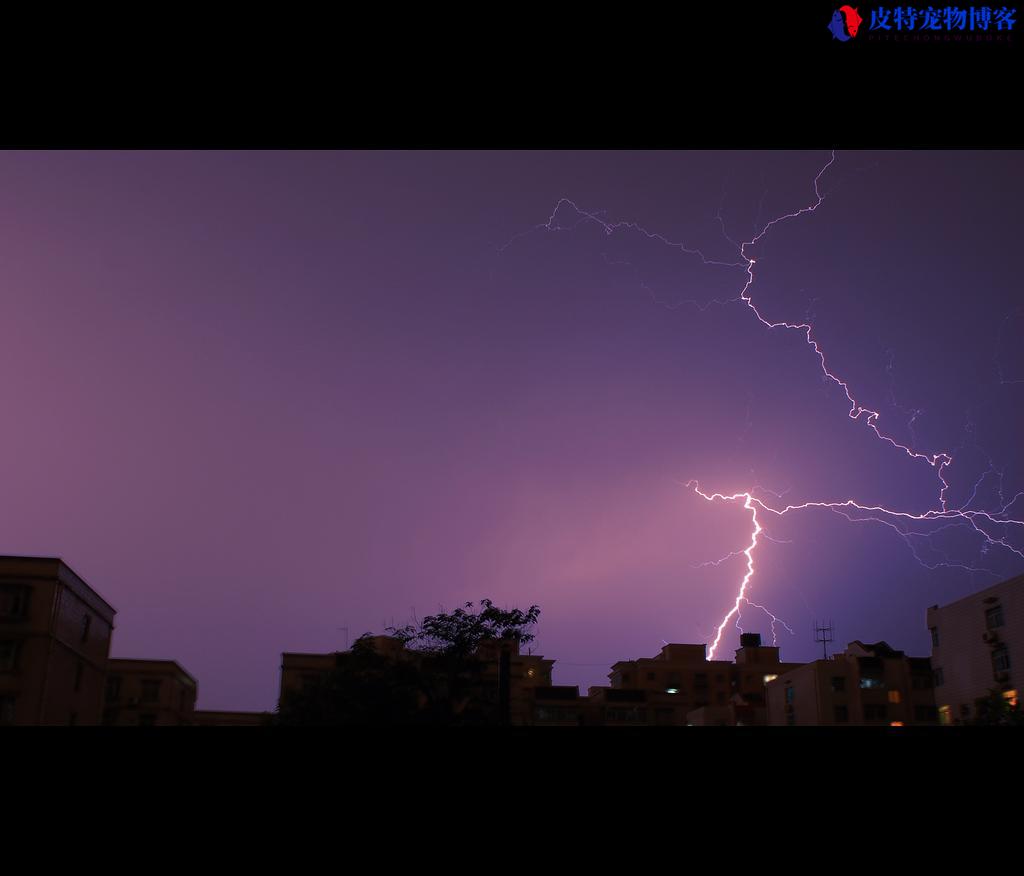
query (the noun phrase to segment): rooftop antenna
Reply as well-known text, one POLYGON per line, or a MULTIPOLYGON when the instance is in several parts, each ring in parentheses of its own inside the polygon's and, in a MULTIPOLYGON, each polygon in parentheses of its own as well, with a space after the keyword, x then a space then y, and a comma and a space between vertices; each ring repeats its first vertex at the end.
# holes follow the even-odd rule
POLYGON ((827 625, 820 625, 815 620, 815 642, 823 645, 823 659, 828 659, 827 650, 827 644, 834 642, 834 628, 831 618, 827 625))

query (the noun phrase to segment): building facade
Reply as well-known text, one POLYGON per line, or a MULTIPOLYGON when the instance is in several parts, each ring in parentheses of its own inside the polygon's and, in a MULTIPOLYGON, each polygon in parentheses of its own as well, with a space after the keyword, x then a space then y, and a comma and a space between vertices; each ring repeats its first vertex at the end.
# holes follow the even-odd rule
POLYGON ((667 644, 656 657, 615 663, 612 668, 609 688, 591 688, 589 714, 595 722, 610 725, 653 725, 657 726, 766 724, 766 684, 799 664, 780 662, 779 647, 762 645, 760 634, 741 634, 741 647, 735 651, 735 662, 724 660, 707 660, 707 644, 667 644), (622 699, 627 696, 633 697, 630 706, 622 699))
POLYGON ((996 691, 1014 705, 1017 701, 1024 662, 1024 574, 942 607, 935 605, 927 609, 927 622, 932 638, 932 665, 934 673, 935 694, 941 724, 956 724, 973 719, 977 713, 977 701, 996 691))
POLYGON ((826 660, 819 660, 782 673, 767 685, 767 723, 771 725, 878 725, 899 726, 937 723, 930 658, 911 658, 881 642, 867 645, 856 640, 849 644, 846 650, 826 660))
POLYGON ((35 725, 96 725, 101 722, 104 688, 115 610, 60 558, 0 557, 0 724, 35 725))
POLYGON ((112 726, 177 726, 193 724, 197 687, 196 680, 174 660, 111 659, 108 664, 103 715, 103 723, 112 726))

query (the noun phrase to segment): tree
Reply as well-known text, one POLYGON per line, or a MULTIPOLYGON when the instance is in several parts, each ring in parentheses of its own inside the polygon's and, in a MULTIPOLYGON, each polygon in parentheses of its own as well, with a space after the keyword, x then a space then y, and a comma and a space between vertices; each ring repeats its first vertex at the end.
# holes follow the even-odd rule
POLYGON ((495 607, 490 599, 482 599, 480 605, 482 610, 478 613, 471 613, 474 603, 468 602, 451 612, 425 617, 417 626, 409 625, 399 628, 387 628, 388 633, 424 653, 463 658, 475 654, 481 644, 487 640, 514 641, 521 645, 532 641, 536 637, 528 630, 538 622, 540 607, 534 604, 525 612, 518 609, 504 610, 495 607))
POLYGON ((976 717, 971 723, 978 726, 982 725, 1019 726, 1024 727, 1024 713, 1020 708, 1019 703, 1011 703, 999 689, 991 689, 987 697, 976 700, 976 717))
POLYGON ((485 725, 499 722, 500 717, 494 680, 485 677, 485 663, 478 654, 486 643, 515 643, 522 645, 535 639, 530 630, 537 622, 540 610, 535 604, 526 611, 499 609, 485 598, 475 613, 472 601, 453 611, 425 617, 419 624, 385 630, 403 644, 403 649, 396 657, 378 653, 370 632, 358 638, 349 652, 338 653, 335 668, 321 679, 288 696, 279 704, 278 725, 385 725, 396 724, 457 725, 485 725))

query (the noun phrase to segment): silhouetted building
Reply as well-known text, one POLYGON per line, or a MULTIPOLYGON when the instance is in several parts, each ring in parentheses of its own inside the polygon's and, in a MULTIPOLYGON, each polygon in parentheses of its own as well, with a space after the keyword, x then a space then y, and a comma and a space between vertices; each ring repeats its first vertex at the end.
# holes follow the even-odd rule
POLYGON ((103 724, 119 726, 175 726, 192 724, 198 685, 194 678, 175 661, 163 660, 111 659, 108 664, 103 724))
POLYGON ((104 678, 109 652, 115 610, 59 558, 0 557, 0 724, 41 725, 95 725, 101 722, 104 678))
POLYGON ((869 644, 854 641, 842 652, 826 660, 818 660, 780 674, 767 685, 767 718, 770 725, 889 725, 936 724, 937 720, 930 658, 913 658, 893 649, 884 642, 869 644))
POLYGON ((594 722, 609 725, 652 725, 656 726, 766 724, 765 685, 780 674, 801 664, 780 662, 778 646, 762 646, 759 634, 742 634, 735 662, 706 659, 706 644, 667 644, 656 657, 615 663, 609 676, 612 686, 590 688, 588 714, 594 722))
MULTIPOLYGON (((942 607, 934 606, 927 609, 927 622, 932 636, 932 665, 940 723, 955 724, 976 717, 976 700, 986 698, 994 689, 1012 703, 1016 703, 1021 682, 1015 680, 1013 660, 1024 661, 1024 574, 1003 582, 942 607)), ((1024 677, 1019 665, 1016 670, 1017 678, 1024 677)))
POLYGON ((541 685, 531 688, 533 709, 526 717, 526 723, 541 726, 577 726, 588 723, 586 716, 588 705, 586 698, 581 698, 578 686, 563 686, 541 685))
MULTIPOLYGON (((517 640, 498 641, 483 641, 478 648, 475 657, 482 662, 481 676, 483 701, 499 709, 501 652, 507 651, 508 667, 508 721, 513 724, 531 724, 534 706, 532 688, 550 685, 552 667, 555 661, 531 654, 522 655, 517 640)), ((347 652, 316 654, 285 652, 282 656, 279 703, 292 693, 300 691, 307 685, 316 684, 326 675, 336 668, 347 652)), ((401 639, 389 636, 375 636, 370 638, 376 653, 395 660, 419 660, 420 656, 416 650, 407 649, 401 639)))

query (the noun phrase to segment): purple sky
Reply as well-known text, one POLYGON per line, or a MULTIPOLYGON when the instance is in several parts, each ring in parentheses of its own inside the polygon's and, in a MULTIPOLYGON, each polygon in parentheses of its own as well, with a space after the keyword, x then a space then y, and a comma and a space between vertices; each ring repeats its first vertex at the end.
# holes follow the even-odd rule
MULTIPOLYGON (((800 333, 764 328, 742 302, 699 309, 682 301, 736 298, 746 278, 743 268, 712 266, 632 230, 609 235, 564 207, 554 218, 561 231, 538 230, 563 196, 611 221, 633 221, 723 262, 739 260, 725 236, 749 241, 769 219, 814 203, 813 181, 828 152, 714 153, 27 153, 0 154, 0 274, 3 290, 0 399, 8 415, 0 440, 4 469, 0 551, 62 557, 118 609, 114 656, 176 659, 198 678, 201 709, 270 709, 275 705, 281 652, 336 650, 360 633, 486 596, 501 604, 543 607, 535 650, 557 659, 556 683, 600 684, 614 660, 655 655, 663 641, 707 642, 735 598, 745 560, 693 568, 747 546, 751 515, 738 504, 709 504, 684 485, 693 477, 708 492, 785 491, 784 503, 852 499, 919 514, 938 506, 935 470, 878 440, 828 381, 800 333)), ((830 365, 891 436, 925 453, 953 452, 948 505, 960 508, 991 464, 969 508, 995 511, 1024 486, 1024 302, 1018 277, 1024 158, 1018 153, 840 153, 820 184, 827 198, 816 212, 775 226, 758 247, 754 302, 772 320, 802 321, 809 312, 830 365)), ((1024 570, 1022 556, 984 540, 964 522, 910 545, 883 523, 853 523, 826 509, 766 519, 750 596, 789 623, 796 635, 779 628, 784 660, 813 659, 812 620, 832 617, 839 642, 882 639, 916 654, 929 653, 924 610, 1024 570)), ((766 614, 747 607, 740 625, 772 638, 766 614)), ((1021 527, 1005 526, 997 534, 1024 551, 1021 527)), ((730 656, 739 632, 729 625, 718 656, 730 656)), ((1007 510, 1024 518, 1024 499, 1007 510)))

